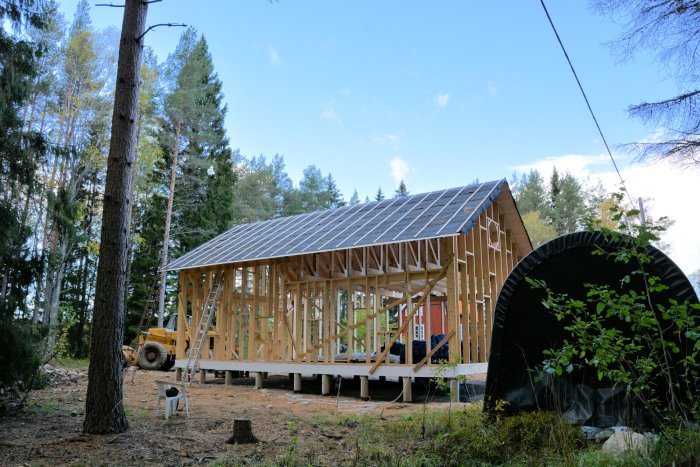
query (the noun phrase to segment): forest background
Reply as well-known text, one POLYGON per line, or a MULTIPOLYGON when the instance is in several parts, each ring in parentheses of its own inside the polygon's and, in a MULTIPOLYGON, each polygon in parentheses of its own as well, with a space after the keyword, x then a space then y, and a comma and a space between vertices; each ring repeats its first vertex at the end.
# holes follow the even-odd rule
MULTIPOLYGON (((15 70, 5 67, 2 72, 17 84, 15 94, 0 104, 3 122, 0 181, 0 221, 3 227, 0 248, 0 322, 42 324, 48 353, 84 359, 88 354, 101 216, 119 33, 116 29, 97 30, 91 23, 89 3, 82 0, 72 18, 65 18, 54 1, 39 23, 28 24, 22 41, 14 43, 18 50, 15 70), (41 52, 34 56, 30 46, 41 52)), ((133 169, 132 220, 127 278, 126 344, 136 338, 140 319, 147 303, 160 300, 167 314, 174 310, 176 279, 160 274, 163 264, 237 224, 409 195, 410 189, 402 180, 393 192, 351 193, 347 200, 331 174, 314 165, 307 166, 298 184, 288 175, 283 155, 245 155, 232 148, 223 123, 227 110, 223 102, 222 88, 205 37, 193 28, 185 28, 174 51, 161 63, 148 48, 142 70, 141 102, 137 156, 133 169)), ((553 167, 547 178, 536 170, 509 180, 534 247, 558 235, 581 229, 586 217, 606 212, 611 202, 599 179, 582 179, 553 167)), ((23 335, 12 331, 13 339, 23 335)))

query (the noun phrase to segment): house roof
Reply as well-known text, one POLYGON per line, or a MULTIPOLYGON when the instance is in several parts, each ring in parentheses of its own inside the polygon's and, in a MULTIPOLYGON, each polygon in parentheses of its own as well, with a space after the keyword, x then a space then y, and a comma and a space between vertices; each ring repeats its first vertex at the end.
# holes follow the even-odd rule
MULTIPOLYGON (((452 236, 462 232, 468 232, 481 213, 504 191, 512 201, 507 182, 502 180, 473 184, 467 186, 320 211, 239 225, 205 243, 168 264, 167 270, 176 270, 300 255, 367 246, 452 236)), ((529 240, 521 223, 521 231, 529 245, 529 240)), ((513 203, 512 211, 518 214, 513 203)))

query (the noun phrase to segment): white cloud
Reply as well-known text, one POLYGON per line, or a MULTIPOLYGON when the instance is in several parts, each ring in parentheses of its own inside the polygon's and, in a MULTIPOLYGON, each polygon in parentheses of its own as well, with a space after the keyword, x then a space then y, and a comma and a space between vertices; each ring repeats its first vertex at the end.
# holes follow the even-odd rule
POLYGON ((487 91, 488 91, 490 95, 495 96, 498 94, 498 89, 496 84, 490 81, 486 83, 487 91))
POLYGON ((324 105, 321 113, 321 117, 326 120, 331 121, 338 122, 340 118, 335 108, 333 103, 329 103, 324 105))
POLYGON ((276 49, 270 44, 269 43, 267 53, 268 51, 268 56, 270 64, 274 67, 279 66, 282 64, 281 59, 276 49))
POLYGON ((528 173, 531 170, 537 170, 547 180, 551 174, 554 166, 556 166, 558 173, 564 173, 569 172, 579 178, 584 178, 591 175, 592 172, 599 172, 604 171, 610 168, 610 159, 608 155, 587 155, 570 154, 558 156, 549 157, 527 164, 513 166, 509 168, 518 172, 528 173))
POLYGON ((382 135, 376 134, 372 135, 372 141, 377 144, 381 145, 385 145, 390 147, 393 149, 398 149, 401 143, 399 135, 392 133, 388 133, 386 134, 380 134, 382 135))
POLYGON ((325 106, 321 113, 322 118, 326 119, 327 120, 333 120, 337 119, 337 113, 333 107, 331 106, 325 106))
POLYGON ((440 94, 435 97, 435 103, 441 108, 445 108, 448 104, 450 95, 446 93, 444 94, 440 94))
POLYGON ((402 159, 398 156, 397 156, 390 160, 391 175, 397 184, 402 180, 406 181, 406 176, 409 174, 410 170, 408 163, 402 159))
MULTIPOLYGON (((640 197, 653 200, 646 206, 650 216, 657 219, 665 215, 676 222, 666 231, 662 239, 670 245, 669 257, 688 275, 700 268, 700 243, 697 239, 697 233, 700 229, 700 217, 693 205, 693 190, 700 185, 700 171, 684 170, 664 162, 649 164, 629 164, 625 157, 616 155, 615 158, 629 193, 635 200, 640 197)), ((620 179, 614 170, 607 154, 590 156, 572 154, 535 161, 531 164, 521 165, 512 168, 519 172, 526 173, 533 169, 537 169, 548 180, 554 165, 560 173, 569 171, 580 180, 590 176, 593 182, 598 177, 609 192, 617 191, 620 185, 620 179)))

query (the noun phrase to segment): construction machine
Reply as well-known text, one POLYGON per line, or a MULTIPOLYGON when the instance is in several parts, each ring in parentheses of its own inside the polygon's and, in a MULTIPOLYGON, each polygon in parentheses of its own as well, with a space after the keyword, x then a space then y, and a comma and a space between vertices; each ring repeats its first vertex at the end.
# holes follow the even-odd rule
POLYGON ((138 356, 138 364, 142 369, 167 371, 173 367, 175 363, 175 356, 177 337, 177 326, 178 314, 172 314, 165 328, 148 328, 139 335, 138 356))
MULTIPOLYGON (((141 369, 166 371, 171 369, 175 363, 175 357, 177 338, 177 330, 178 314, 172 314, 165 328, 148 328, 139 334, 138 351, 138 365, 141 369)), ((212 349, 216 332, 209 330, 207 336, 209 342, 208 349, 212 349)), ((189 337, 186 337, 185 352, 189 352, 190 344, 189 337)), ((191 327, 191 316, 187 315, 187 327, 191 327)))

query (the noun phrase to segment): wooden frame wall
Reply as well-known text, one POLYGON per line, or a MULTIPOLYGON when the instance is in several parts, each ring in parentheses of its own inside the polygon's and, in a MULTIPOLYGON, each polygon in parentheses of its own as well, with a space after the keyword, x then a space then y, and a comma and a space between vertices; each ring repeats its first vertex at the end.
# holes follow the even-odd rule
POLYGON ((449 362, 454 363, 487 363, 495 301, 506 276, 525 253, 517 246, 495 201, 481 215, 468 233, 444 238, 378 245, 249 263, 180 271, 177 359, 187 358, 186 342, 193 339, 203 303, 212 285, 223 274, 224 287, 218 307, 209 351, 203 350, 201 358, 222 362, 347 363, 360 360, 371 365, 370 375, 381 365, 389 364, 389 350, 393 342, 400 341, 406 346, 406 364, 416 369, 428 364, 434 351, 429 338, 439 323, 430 323, 430 313, 421 313, 436 301, 441 302, 447 331, 443 341, 449 342, 449 362), (427 356, 418 362, 411 354, 416 323, 424 324, 427 356), (347 353, 338 354, 342 343, 348 347, 347 353), (186 314, 191 315, 191 327, 187 325, 186 314))

